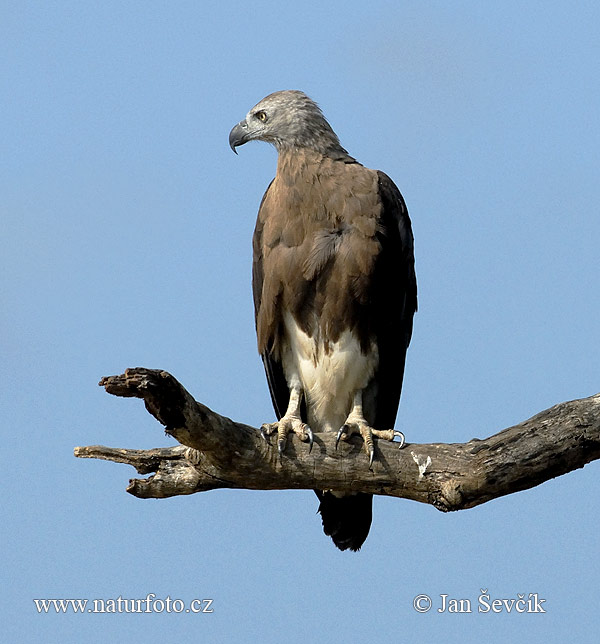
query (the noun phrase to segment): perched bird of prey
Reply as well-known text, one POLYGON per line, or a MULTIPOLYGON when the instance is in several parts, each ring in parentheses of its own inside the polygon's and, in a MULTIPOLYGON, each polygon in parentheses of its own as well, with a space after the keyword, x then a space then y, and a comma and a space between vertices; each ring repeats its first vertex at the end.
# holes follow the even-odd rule
MULTIPOLYGON (((258 347, 264 365, 278 422, 262 425, 264 434, 276 434, 279 454, 285 454, 286 437, 291 431, 312 446, 313 432, 336 432, 336 442, 356 434, 362 436, 370 465, 374 456, 374 436, 390 440, 401 433, 392 431, 399 403, 407 348, 411 338, 413 316, 417 307, 412 228, 404 200, 392 180, 382 172, 366 168, 347 153, 316 103, 301 91, 278 91, 261 100, 230 132, 229 142, 232 149, 255 139, 273 144, 278 152, 277 174, 262 197, 253 240, 253 289, 258 347)), ((340 550, 359 550, 368 535, 372 517, 372 495, 317 490, 324 531, 340 550)))

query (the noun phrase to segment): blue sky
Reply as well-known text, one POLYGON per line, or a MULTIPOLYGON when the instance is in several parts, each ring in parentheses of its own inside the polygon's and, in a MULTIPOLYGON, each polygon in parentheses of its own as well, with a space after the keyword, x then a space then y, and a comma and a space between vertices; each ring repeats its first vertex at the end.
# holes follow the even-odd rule
POLYGON ((227 145, 228 132, 260 98, 277 89, 302 89, 318 101, 344 145, 361 162, 393 176, 408 203, 416 239, 419 302, 398 423, 411 442, 460 442, 494 433, 556 403, 597 393, 599 387, 598 302, 599 7, 593 2, 317 2, 289 3, 111 2, 5 2, 0 3, 0 188, 0 347, 4 512, 0 531, 5 555, 1 599, 3 628, 12 642, 129 641, 391 642, 421 639, 552 642, 596 640, 599 624, 597 613, 598 464, 471 510, 447 515, 415 502, 376 497, 372 532, 360 554, 340 553, 322 533, 313 492, 218 491, 161 501, 135 499, 123 491, 134 471, 122 465, 73 458, 73 446, 95 444, 143 449, 174 444, 138 401, 110 398, 96 384, 100 378, 134 366, 162 368, 172 372, 198 399, 223 414, 255 426, 274 417, 255 344, 250 286, 251 239, 258 203, 275 170, 276 152, 264 143, 245 146, 236 158, 227 145), (37 615, 32 598, 144 598, 151 592, 159 598, 214 598, 211 615, 37 615), (417 594, 471 599, 475 606, 482 588, 498 599, 536 592, 546 601, 547 614, 418 614, 411 603, 417 594))

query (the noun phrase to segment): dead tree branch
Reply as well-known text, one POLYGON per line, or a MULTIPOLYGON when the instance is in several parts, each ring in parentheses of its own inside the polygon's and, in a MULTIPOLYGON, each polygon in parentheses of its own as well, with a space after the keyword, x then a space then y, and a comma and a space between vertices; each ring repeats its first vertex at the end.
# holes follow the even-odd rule
POLYGON ((99 384, 114 396, 143 398, 147 409, 181 445, 144 451, 92 446, 75 448, 75 456, 83 458, 98 458, 132 465, 141 474, 154 473, 150 478, 131 480, 126 491, 140 498, 160 498, 221 488, 268 489, 328 489, 365 492, 400 497, 431 504, 443 511, 466 509, 501 496, 529 488, 578 468, 600 457, 600 395, 559 404, 521 423, 482 440, 475 439, 463 444, 408 444, 400 450, 397 443, 377 441, 375 460, 371 469, 359 437, 341 443, 336 451, 334 433, 315 434, 313 450, 309 455, 308 445, 290 435, 284 455, 279 458, 274 438, 270 444, 261 437, 259 430, 219 415, 195 400, 174 377, 164 371, 134 368, 121 375, 103 378, 99 384))

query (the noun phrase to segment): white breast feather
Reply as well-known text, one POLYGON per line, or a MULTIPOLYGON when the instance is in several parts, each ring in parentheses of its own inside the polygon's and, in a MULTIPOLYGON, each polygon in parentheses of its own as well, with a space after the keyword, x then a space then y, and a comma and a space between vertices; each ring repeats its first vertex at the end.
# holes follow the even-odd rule
POLYGON ((314 431, 338 431, 351 410, 353 397, 356 391, 364 389, 369 382, 378 363, 378 354, 376 344, 372 342, 371 349, 365 356, 362 352, 358 341, 350 331, 343 332, 337 342, 330 345, 330 350, 326 353, 322 341, 318 338, 314 339, 310 337, 299 328, 291 314, 286 313, 284 317, 286 336, 282 351, 282 362, 285 375, 289 385, 299 381, 304 391, 308 414, 308 423, 314 431))

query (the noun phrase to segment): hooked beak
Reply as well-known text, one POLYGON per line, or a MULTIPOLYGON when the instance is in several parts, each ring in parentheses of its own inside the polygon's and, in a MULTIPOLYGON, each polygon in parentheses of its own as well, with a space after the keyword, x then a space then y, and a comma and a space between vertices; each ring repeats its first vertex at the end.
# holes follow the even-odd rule
POLYGON ((249 140, 249 136, 248 127, 246 120, 244 119, 234 126, 231 131, 229 135, 229 144, 233 152, 237 154, 236 147, 240 146, 244 144, 249 140))

